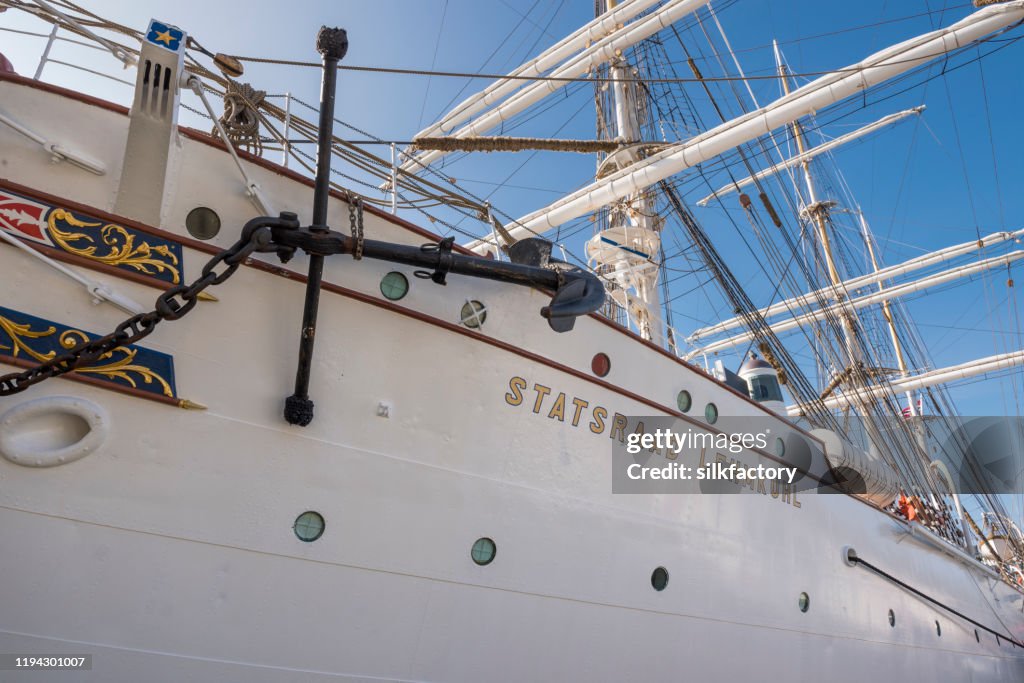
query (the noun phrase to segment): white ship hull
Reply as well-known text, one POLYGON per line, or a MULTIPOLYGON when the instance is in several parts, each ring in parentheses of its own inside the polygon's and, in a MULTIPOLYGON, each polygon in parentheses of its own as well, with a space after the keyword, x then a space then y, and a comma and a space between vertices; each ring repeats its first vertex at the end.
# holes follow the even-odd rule
MULTIPOLYGON (((0 653, 92 654, 91 672, 4 672, 2 680, 209 681, 412 680, 421 681, 538 680, 920 680, 1014 681, 1024 679, 1024 651, 869 571, 843 562, 844 547, 951 608, 1017 640, 1024 639, 1023 597, 982 565, 912 534, 906 523, 856 498, 810 492, 736 495, 611 495, 611 415, 675 415, 675 396, 686 388, 695 402, 688 418, 701 425, 704 405, 713 401, 723 416, 769 417, 761 407, 630 334, 597 318, 582 318, 572 333, 554 334, 537 312, 550 298, 542 292, 453 276, 444 288, 408 275, 412 291, 396 304, 381 297, 379 283, 389 264, 338 257, 327 261, 312 389, 318 418, 307 428, 289 427, 281 417, 282 398, 290 392, 301 317, 303 258, 286 266, 245 267, 182 321, 165 322, 141 345, 174 356, 177 394, 209 407, 192 412, 85 382, 54 379, 0 402, 0 412, 44 396, 77 396, 102 407, 110 416, 111 434, 98 450, 75 462, 39 469, 0 459, 0 653), (291 524, 306 509, 323 514, 326 532, 312 544, 297 540, 291 524), (459 324, 459 311, 468 298, 487 304, 487 321, 479 333, 459 324), (480 537, 495 539, 498 555, 487 567, 474 564, 469 548, 480 537), (588 402, 574 427, 573 408, 551 415, 560 393, 588 402), (591 357, 607 353, 612 370, 603 380, 590 372, 591 357), (651 573, 658 566, 670 572, 666 590, 652 590, 651 573), (608 409, 600 434, 591 427, 597 405, 608 409), (527 382, 518 406, 512 378, 527 382), (811 599, 806 613, 797 608, 801 592, 811 599)), ((0 128, 1 190, 56 197, 100 215, 113 208, 128 123, 126 114, 16 79, 2 79, 0 97, 6 113, 54 136, 72 137, 109 168, 103 177, 58 164, 8 128, 0 128)), ((216 146, 184 134, 174 156, 161 227, 184 244, 184 282, 192 281, 210 254, 184 231, 184 216, 195 206, 213 206, 225 225, 213 245, 227 247, 254 212, 228 156, 216 146)), ((0 248, 4 307, 103 334, 127 316, 110 305, 93 306, 82 290, 14 248, 0 248)), ((307 222, 311 188, 267 165, 246 162, 248 170, 279 209, 295 210, 307 222)), ((403 223, 368 213, 367 236, 416 244, 429 240, 403 223)), ((101 269, 89 275, 148 303, 157 290, 101 269)), ((330 224, 347 227, 346 205, 334 199, 330 224)))

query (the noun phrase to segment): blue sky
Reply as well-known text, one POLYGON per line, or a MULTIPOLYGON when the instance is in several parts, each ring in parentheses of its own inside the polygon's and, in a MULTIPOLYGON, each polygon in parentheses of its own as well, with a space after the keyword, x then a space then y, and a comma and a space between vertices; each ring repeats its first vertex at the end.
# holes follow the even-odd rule
MULTIPOLYGON (((1024 83, 1018 74, 1022 45, 1005 43, 1005 49, 982 60, 869 106, 849 105, 825 131, 833 137, 898 110, 925 103, 928 108, 922 119, 896 126, 843 149, 835 158, 881 243, 883 263, 895 263, 929 250, 1021 225, 1024 214, 1022 139, 1019 123, 1024 83)), ((346 27, 351 38, 347 64, 436 70, 506 72, 593 17, 593 3, 576 0, 418 0, 249 3, 180 1, 172 4, 141 0, 130 3, 105 0, 82 3, 100 15, 142 29, 151 16, 183 27, 211 51, 314 61, 313 38, 321 23, 346 27)), ((881 48, 957 20, 973 10, 966 2, 942 4, 942 0, 865 0, 856 4, 798 0, 719 0, 714 4, 748 75, 767 74, 772 68, 771 39, 779 40, 794 71, 811 72, 846 66, 881 48)), ((1021 347, 1016 295, 1004 270, 908 303, 936 367, 1021 347)), ((385 140, 406 140, 463 97, 487 84, 484 80, 342 72, 336 113, 340 118, 385 140)), ((464 157, 443 166, 444 173, 515 218, 545 205, 591 180, 595 162, 590 156, 520 153, 464 157)), ((585 84, 567 88, 550 98, 551 108, 508 133, 516 135, 589 138, 594 137, 593 88, 585 84)), ((1019 414, 1020 372, 996 380, 959 385, 952 392, 963 414, 1019 414)), ((721 207, 693 211, 752 293, 769 290, 721 207)), ((272 93, 290 92, 312 104, 319 98, 318 70, 250 64, 244 80, 272 93)), ((684 332, 721 314, 722 298, 697 292, 675 303, 676 326, 684 332)), ((0 32, 0 48, 22 74, 33 74, 42 43, 41 39, 0 32)), ((114 73, 117 66, 108 55, 60 43, 52 56, 114 73)), ((130 87, 90 78, 86 92, 128 104, 130 87)), ((82 83, 81 74, 62 65, 47 65, 42 79, 75 88, 82 83)), ((0 26, 41 32, 46 26, 13 10, 0 15, 0 26)), ((763 79, 752 86, 763 103, 778 96, 778 82, 763 79)), ((580 221, 581 232, 566 244, 575 249, 591 230, 580 221)), ((479 233, 484 226, 462 218, 459 228, 479 233)), ((699 42, 697 31, 687 28, 682 39, 699 42)), ((693 99, 707 109, 697 86, 692 86, 693 99)), ((685 197, 692 202, 706 193, 697 188, 685 197)), ((207 128, 189 114, 182 121, 207 128)), ((407 216, 434 229, 421 215, 407 216)), ((685 63, 677 63, 681 75, 688 76, 685 63)), ((663 32, 667 47, 675 38, 663 32)), ((683 278, 675 286, 691 287, 683 278)))

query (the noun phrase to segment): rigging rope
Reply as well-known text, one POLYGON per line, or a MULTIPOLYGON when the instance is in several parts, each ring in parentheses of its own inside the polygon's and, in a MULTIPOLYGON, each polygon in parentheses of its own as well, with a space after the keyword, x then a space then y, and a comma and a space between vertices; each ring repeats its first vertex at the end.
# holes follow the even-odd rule
MULTIPOLYGON (((699 78, 624 78, 593 76, 565 77, 535 75, 531 76, 491 73, 444 71, 428 69, 412 69, 338 64, 338 69, 346 71, 418 76, 544 82, 633 83, 697 83, 702 80, 710 82, 755 81, 778 81, 783 77, 777 74, 747 74, 743 76, 722 76, 699 78)), ((807 78, 833 75, 862 73, 871 69, 884 68, 906 63, 915 63, 936 58, 945 58, 952 55, 954 51, 945 51, 903 60, 886 59, 883 64, 871 64, 828 70, 793 73, 787 76, 795 78, 807 78)), ((237 61, 285 66, 323 68, 319 62, 267 58, 244 55, 229 55, 237 61)), ((957 52, 988 42, 992 42, 996 36, 1020 26, 1020 22, 960 47, 957 52)))
POLYGON ((483 152, 536 150, 585 153, 613 152, 625 146, 642 144, 663 147, 665 143, 642 143, 637 141, 623 142, 612 140, 582 140, 522 137, 490 136, 482 137, 478 136, 461 138, 449 137, 419 137, 413 141, 414 149, 425 150, 483 152))

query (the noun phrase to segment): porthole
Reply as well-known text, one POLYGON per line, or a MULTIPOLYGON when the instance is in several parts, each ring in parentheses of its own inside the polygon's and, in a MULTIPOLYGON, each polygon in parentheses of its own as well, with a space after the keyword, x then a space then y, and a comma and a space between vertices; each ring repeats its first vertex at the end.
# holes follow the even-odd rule
POLYGON ((677 394, 677 406, 680 412, 687 413, 692 406, 692 398, 689 392, 684 389, 677 394))
POLYGON ((483 537, 475 541, 471 549, 471 556, 474 562, 481 566, 488 565, 494 560, 496 553, 496 544, 491 538, 483 537))
POLYGON ((888 621, 890 626, 893 627, 895 626, 895 616, 894 612, 891 608, 888 612, 888 621))
POLYGON ((713 403, 707 403, 705 410, 705 417, 706 421, 710 424, 714 424, 718 421, 719 414, 717 406, 713 403))
POLYGON ((651 579, 651 584, 655 591, 663 591, 667 586, 669 578, 668 571, 663 567, 658 567, 652 572, 651 579))
POLYGON ((599 377, 604 377, 608 375, 610 371, 610 359, 606 353, 599 352, 592 357, 591 369, 594 374, 599 377))
POLYGON ((380 281, 380 290, 382 295, 389 300, 396 301, 405 297, 409 290, 409 282, 407 278, 403 273, 397 271, 393 271, 386 274, 380 281))
POLYGON ((294 534, 302 541, 307 542, 311 542, 315 541, 321 537, 325 529, 325 522, 323 516, 314 511, 306 511, 297 517, 293 526, 294 534))
POLYGON ((479 301, 475 300, 467 300, 461 309, 460 316, 460 322, 470 328, 477 329, 483 326, 487 316, 487 310, 485 305, 479 301))
POLYGON ((204 240, 210 240, 220 232, 221 222, 217 213, 208 207, 199 206, 194 208, 187 214, 186 221, 186 227, 189 233, 197 239, 204 240))
POLYGON ((937 636, 941 637, 941 627, 939 622, 935 621, 937 636))
POLYGON ((976 638, 976 642, 980 643, 980 636, 977 629, 975 629, 974 632, 976 638))
POLYGON ((785 441, 781 438, 776 438, 775 445, 775 453, 779 458, 784 457, 785 453, 785 441))
POLYGON ((799 596, 798 602, 798 606, 801 612, 806 613, 809 609, 810 601, 809 596, 806 592, 802 592, 799 596))

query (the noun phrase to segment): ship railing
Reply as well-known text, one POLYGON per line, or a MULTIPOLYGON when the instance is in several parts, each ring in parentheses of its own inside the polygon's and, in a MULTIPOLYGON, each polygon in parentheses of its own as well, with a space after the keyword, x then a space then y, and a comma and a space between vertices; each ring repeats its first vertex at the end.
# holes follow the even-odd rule
POLYGON ((54 43, 61 42, 80 46, 99 51, 109 51, 106 47, 93 43, 64 36, 58 34, 60 24, 53 23, 50 33, 43 33, 5 27, 0 27, 0 31, 15 34, 46 39, 46 44, 42 51, 38 64, 32 78, 37 81, 41 79, 43 69, 48 62, 87 72, 117 82, 134 87, 134 83, 122 78, 106 73, 54 58, 50 56, 54 43))
MULTIPOLYGON (((110 53, 126 68, 137 63, 138 49, 117 41, 126 36, 135 41, 141 41, 142 33, 99 17, 79 8, 65 7, 62 3, 34 0, 32 4, 13 0, 0 0, 0 12, 10 9, 20 10, 50 25, 49 33, 0 25, 0 31, 41 39, 40 56, 32 77, 39 82, 48 63, 59 65, 133 87, 135 83, 118 75, 85 65, 72 58, 59 59, 53 55, 54 45, 62 43, 110 53), (107 38, 99 32, 107 32, 119 38, 107 38)), ((267 151, 281 151, 281 165, 314 173, 316 160, 300 148, 316 142, 316 126, 295 114, 294 105, 300 103, 316 114, 318 109, 301 101, 290 92, 265 94, 263 100, 282 100, 283 107, 256 105, 261 118, 262 135, 258 142, 266 144, 267 151)), ((378 185, 336 167, 335 176, 360 187, 363 201, 388 207, 396 214, 400 203, 424 213, 430 222, 453 228, 450 224, 422 210, 424 201, 418 195, 426 195, 431 199, 457 200, 463 204, 478 203, 438 188, 432 193, 418 192, 412 187, 412 196, 406 198, 399 192, 392 192, 383 201, 376 198, 378 185)), ((335 156, 350 162, 357 168, 391 182, 393 187, 398 185, 397 157, 393 149, 390 161, 362 154, 350 142, 336 139, 335 156)), ((187 58, 186 70, 202 80, 203 90, 221 98, 225 97, 227 80, 204 68, 193 59, 187 58)), ((218 117, 199 102, 181 102, 182 109, 194 117, 186 124, 211 130, 218 117)), ((373 138, 343 121, 337 122, 368 138, 373 138)), ((351 191, 335 183, 335 189, 347 194, 351 191)), ((362 142, 388 145, 384 142, 370 139, 362 142)), ((127 104, 130 99, 128 94, 120 103, 127 104)))

